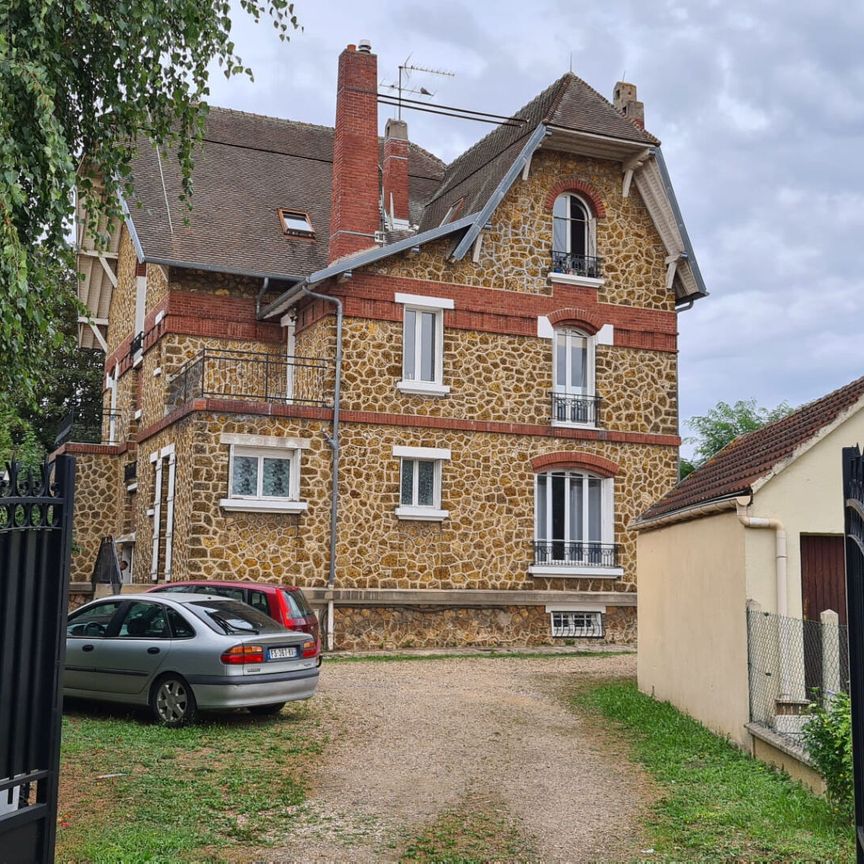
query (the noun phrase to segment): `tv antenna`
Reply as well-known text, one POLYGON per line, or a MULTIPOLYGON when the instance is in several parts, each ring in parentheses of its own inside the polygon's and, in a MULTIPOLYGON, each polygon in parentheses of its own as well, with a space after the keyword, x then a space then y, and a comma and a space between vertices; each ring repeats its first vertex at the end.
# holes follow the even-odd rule
POLYGON ((421 96, 432 97, 436 95, 425 87, 413 88, 406 86, 413 72, 419 72, 444 77, 455 77, 455 73, 448 70, 433 68, 411 63, 411 53, 398 68, 398 80, 396 84, 382 84, 385 88, 397 91, 397 119, 401 120, 402 100, 403 93, 413 93, 421 96))

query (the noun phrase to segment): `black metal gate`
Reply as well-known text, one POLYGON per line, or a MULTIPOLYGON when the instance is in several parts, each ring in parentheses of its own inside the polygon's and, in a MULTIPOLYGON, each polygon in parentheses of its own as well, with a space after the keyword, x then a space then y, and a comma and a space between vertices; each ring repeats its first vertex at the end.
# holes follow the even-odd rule
POLYGON ((74 481, 74 458, 62 455, 51 465, 31 474, 12 464, 0 478, 0 864, 50 864, 54 859, 62 706, 62 674, 65 651, 65 619, 67 610, 74 481))
POLYGON ((850 688, 852 708, 853 759, 855 799, 856 855, 857 864, 864 864, 864 459, 856 446, 843 449, 843 469, 847 611, 849 640, 850 688))

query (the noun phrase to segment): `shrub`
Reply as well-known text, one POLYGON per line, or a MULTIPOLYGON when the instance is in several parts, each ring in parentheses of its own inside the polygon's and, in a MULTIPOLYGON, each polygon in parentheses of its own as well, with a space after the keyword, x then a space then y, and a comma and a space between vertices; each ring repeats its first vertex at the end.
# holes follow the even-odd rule
POLYGON ((854 797, 852 756, 851 704, 849 695, 841 692, 826 700, 828 708, 816 702, 809 710, 810 718, 805 725, 803 731, 806 749, 814 765, 825 781, 827 797, 836 811, 844 816, 852 814, 854 797))

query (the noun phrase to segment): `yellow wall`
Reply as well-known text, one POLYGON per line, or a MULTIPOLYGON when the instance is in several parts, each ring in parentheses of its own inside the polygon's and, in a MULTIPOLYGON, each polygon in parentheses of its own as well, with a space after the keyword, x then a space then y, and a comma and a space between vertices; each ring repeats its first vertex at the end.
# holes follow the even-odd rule
POLYGON ((745 601, 744 530, 733 512, 725 513, 640 533, 637 544, 639 596, 638 605, 638 681, 640 689, 676 706, 714 730, 746 746, 750 739, 744 727, 749 718, 745 601))
MULTIPOLYGON (((800 534, 843 534, 842 485, 842 448, 864 441, 864 411, 859 411, 822 439, 756 492, 749 513, 754 516, 780 518, 787 532, 787 578, 788 610, 790 617, 802 617, 800 534)), ((775 548, 773 531, 748 529, 746 540, 747 578, 747 597, 758 601, 765 611, 776 612, 775 548)))

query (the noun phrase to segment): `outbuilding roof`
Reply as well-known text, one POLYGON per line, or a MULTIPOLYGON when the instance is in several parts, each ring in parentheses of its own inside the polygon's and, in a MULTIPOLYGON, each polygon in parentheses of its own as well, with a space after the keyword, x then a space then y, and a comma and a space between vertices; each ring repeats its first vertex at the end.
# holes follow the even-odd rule
POLYGON ((831 393, 805 405, 783 418, 735 439, 682 481, 670 492, 650 507, 633 523, 636 529, 656 520, 704 504, 751 493, 755 484, 768 478, 784 468, 805 451, 821 434, 864 406, 864 376, 831 393))

